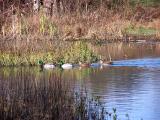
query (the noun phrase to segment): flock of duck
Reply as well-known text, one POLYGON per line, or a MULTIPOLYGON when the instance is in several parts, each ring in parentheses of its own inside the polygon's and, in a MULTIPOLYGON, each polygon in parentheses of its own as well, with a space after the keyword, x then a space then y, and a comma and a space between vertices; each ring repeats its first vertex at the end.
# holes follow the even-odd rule
MULTIPOLYGON (((97 67, 104 66, 108 66, 113 64, 113 61, 108 61, 100 60, 99 62, 95 63, 85 63, 79 62, 79 64, 66 63, 61 65, 61 68, 66 69, 72 69, 72 68, 77 66, 82 67, 97 67)), ((43 61, 39 61, 39 64, 42 68, 47 69, 52 69, 56 67, 57 66, 51 63, 44 63, 43 61)))

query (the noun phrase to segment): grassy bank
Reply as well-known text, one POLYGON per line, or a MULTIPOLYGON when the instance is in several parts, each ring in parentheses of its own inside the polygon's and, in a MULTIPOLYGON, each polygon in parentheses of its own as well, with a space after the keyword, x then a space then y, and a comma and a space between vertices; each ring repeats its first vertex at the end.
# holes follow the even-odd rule
POLYGON ((87 43, 83 42, 79 41, 81 42, 78 42, 67 44, 68 43, 59 45, 58 43, 58 46, 60 47, 54 47, 51 49, 42 50, 41 52, 34 50, 36 51, 25 51, 26 49, 20 48, 12 51, 8 50, 9 51, 1 52, 0 55, 0 65, 3 66, 25 66, 27 65, 32 66, 39 65, 38 62, 40 60, 44 61, 44 63, 53 63, 59 65, 57 64, 66 63, 78 63, 79 61, 86 62, 96 62, 98 59, 98 55, 95 55, 92 50, 88 47, 87 43))
POLYGON ((159 2, 155 0, 134 0, 128 1, 120 0, 98 1, 96 0, 83 2, 82 0, 81 2, 71 0, 70 2, 66 2, 62 4, 63 8, 59 8, 60 10, 57 14, 55 13, 51 16, 47 14, 42 6, 38 12, 32 12, 32 6, 24 7, 21 6, 21 3, 12 3, 8 2, 0 12, 0 65, 37 65, 37 60, 41 59, 45 62, 50 62, 59 63, 60 61, 67 62, 77 63, 79 61, 92 62, 97 60, 97 56, 83 43, 78 43, 80 45, 76 45, 77 43, 72 43, 70 44, 65 41, 97 41, 102 40, 106 41, 108 40, 112 41, 121 40, 119 41, 134 39, 147 39, 160 40, 160 12, 159 2), (12 8, 9 13, 10 6, 12 8))

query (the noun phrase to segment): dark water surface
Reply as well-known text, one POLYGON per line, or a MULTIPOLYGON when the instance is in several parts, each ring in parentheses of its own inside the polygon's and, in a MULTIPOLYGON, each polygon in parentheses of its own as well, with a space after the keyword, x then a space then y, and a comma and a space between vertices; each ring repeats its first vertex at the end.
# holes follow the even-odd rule
POLYGON ((117 109, 118 116, 121 120, 125 118, 125 114, 129 114, 131 120, 139 120, 143 117, 143 120, 160 120, 160 106, 159 108, 160 100, 160 44, 156 43, 148 43, 143 44, 137 43, 126 44, 120 43, 115 43, 117 44, 112 44, 100 46, 92 48, 97 54, 101 54, 107 58, 108 58, 108 51, 112 57, 115 61, 112 66, 96 68, 75 68, 71 70, 62 70, 58 69, 50 70, 45 70, 40 72, 40 69, 35 67, 25 68, 26 67, 12 68, 0 68, 0 81, 7 81, 7 80, 13 84, 17 84, 13 82, 19 79, 26 81, 37 81, 41 79, 47 80, 51 75, 51 74, 55 74, 60 76, 68 82, 75 90, 79 91, 83 87, 85 87, 89 95, 93 97, 98 96, 102 97, 100 99, 104 104, 106 109, 112 112, 112 107, 117 109))

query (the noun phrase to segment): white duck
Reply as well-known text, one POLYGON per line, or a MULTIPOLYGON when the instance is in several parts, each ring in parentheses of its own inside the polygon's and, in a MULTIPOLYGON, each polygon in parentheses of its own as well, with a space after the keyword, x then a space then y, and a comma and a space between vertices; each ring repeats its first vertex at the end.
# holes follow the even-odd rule
POLYGON ((50 63, 45 64, 42 60, 39 60, 39 64, 41 68, 50 69, 56 68, 55 67, 55 65, 50 63))
POLYGON ((63 64, 61 67, 64 69, 72 69, 73 67, 73 65, 69 63, 65 63, 67 64, 63 64))
POLYGON ((46 64, 45 64, 42 66, 46 69, 51 69, 55 68, 55 65, 50 63, 46 64))

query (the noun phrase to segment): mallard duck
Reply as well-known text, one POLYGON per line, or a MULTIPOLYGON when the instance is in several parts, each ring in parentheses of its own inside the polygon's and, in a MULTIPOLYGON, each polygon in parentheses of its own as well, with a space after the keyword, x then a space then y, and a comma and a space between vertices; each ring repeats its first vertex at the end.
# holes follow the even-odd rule
POLYGON ((69 63, 65 63, 67 64, 63 64, 61 67, 64 69, 72 69, 73 67, 73 65, 69 63))
POLYGON ((90 67, 90 64, 89 63, 85 63, 79 62, 79 66, 82 67, 90 67))
POLYGON ((51 69, 55 68, 55 65, 50 63, 46 64, 45 63, 43 67, 46 69, 51 69))
POLYGON ((112 65, 113 63, 113 61, 110 61, 100 60, 100 64, 104 66, 112 65))
POLYGON ((49 63, 45 64, 42 60, 38 60, 40 61, 38 62, 41 68, 50 69, 56 68, 55 67, 55 65, 51 63, 49 63))

